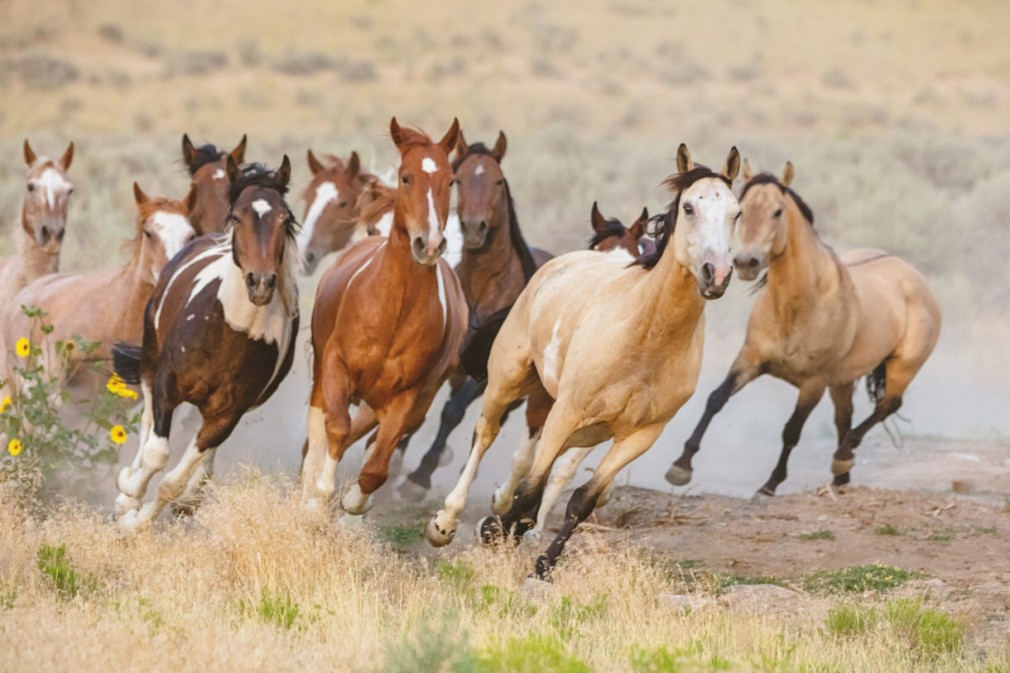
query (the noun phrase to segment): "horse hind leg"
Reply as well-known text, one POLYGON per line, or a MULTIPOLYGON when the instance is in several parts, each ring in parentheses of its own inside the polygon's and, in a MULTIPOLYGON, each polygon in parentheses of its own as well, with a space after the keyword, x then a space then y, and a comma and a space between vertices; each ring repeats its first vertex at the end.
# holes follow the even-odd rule
MULTIPOLYGON (((561 495, 574 478, 580 465, 595 447, 580 447, 571 449, 555 464, 543 493, 540 504, 536 513, 536 522, 534 527, 524 533, 523 538, 524 542, 538 543, 545 529, 547 519, 561 495)), ((606 491, 598 498, 598 502, 609 499, 610 492, 606 491)))
POLYGON ((141 432, 143 440, 138 447, 138 451, 131 466, 124 467, 116 478, 117 487, 120 492, 115 501, 115 512, 118 518, 128 513, 137 511, 141 506, 140 500, 146 493, 150 480, 167 465, 170 451, 169 440, 173 415, 176 404, 169 396, 167 382, 160 382, 152 388, 145 384, 141 387, 145 398, 145 409, 142 416, 141 432))
POLYGON ((505 513, 510 506, 515 489, 532 467, 537 444, 554 401, 541 385, 527 397, 526 418, 527 436, 521 443, 519 448, 513 456, 509 479, 493 492, 491 508, 494 513, 500 515, 505 513))

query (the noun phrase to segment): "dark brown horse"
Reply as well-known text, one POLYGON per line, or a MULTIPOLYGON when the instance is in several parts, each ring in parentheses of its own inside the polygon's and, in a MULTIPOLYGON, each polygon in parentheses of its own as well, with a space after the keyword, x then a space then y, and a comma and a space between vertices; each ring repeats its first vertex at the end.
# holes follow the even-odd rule
POLYGON ((390 458, 400 439, 421 425, 436 391, 459 364, 459 350, 467 325, 467 307, 458 279, 441 255, 446 246, 444 235, 453 176, 448 156, 458 137, 457 121, 438 144, 422 133, 400 127, 394 117, 389 131, 401 157, 392 230, 388 239, 372 236, 349 248, 325 274, 318 287, 312 319, 313 383, 307 423, 308 446, 302 468, 303 498, 307 505, 327 507, 335 489, 335 470, 347 447, 378 424, 377 436, 367 451, 359 479, 341 498, 342 508, 351 515, 363 514, 371 505, 371 494, 387 480, 390 458), (348 405, 357 400, 363 404, 352 423, 348 405))
MULTIPOLYGON (((509 186, 500 166, 507 149, 507 139, 501 131, 494 147, 489 149, 484 143, 467 144, 461 131, 453 164, 458 193, 458 210, 464 242, 460 263, 455 269, 471 312, 471 325, 483 325, 491 317, 512 305, 535 271, 552 257, 549 253, 528 246, 522 235, 509 186)), ((437 434, 417 469, 408 475, 400 490, 402 496, 410 500, 421 500, 431 487, 431 475, 439 465, 450 433, 461 423, 469 405, 482 394, 485 383, 470 377, 460 369, 450 380, 451 395, 443 408, 437 434)), ((535 399, 527 408, 534 418, 547 412, 535 399)))
POLYGON ((298 325, 298 295, 294 276, 297 265, 295 219, 283 197, 290 179, 290 163, 286 155, 275 173, 255 164, 240 170, 230 155, 226 160, 230 207, 225 233, 195 239, 164 268, 145 311, 143 347, 120 344, 113 351, 116 370, 127 382, 140 383, 145 402, 139 450, 132 466, 124 468, 119 475, 116 508, 122 528, 133 531, 153 520, 168 503, 196 507, 209 456, 228 438, 245 412, 267 401, 290 369, 298 325), (141 508, 141 500, 152 477, 168 464, 169 434, 174 409, 184 401, 195 405, 202 415, 202 425, 176 467, 162 479, 154 499, 141 508))
POLYGON ((589 244, 589 249, 601 252, 610 253, 616 256, 626 256, 630 263, 643 254, 651 254, 655 249, 654 241, 644 237, 649 219, 648 209, 644 207, 638 219, 629 227, 625 227, 622 222, 614 218, 605 218, 599 210, 595 201, 591 211, 591 223, 594 233, 589 244))
POLYGON ((183 160, 191 177, 191 187, 196 193, 195 207, 190 216, 191 223, 199 235, 218 233, 224 230, 230 206, 228 195, 230 186, 226 172, 226 165, 229 155, 236 165, 241 166, 244 161, 247 139, 244 134, 236 147, 229 152, 219 149, 210 143, 198 147, 194 146, 188 136, 184 134, 182 141, 183 160))

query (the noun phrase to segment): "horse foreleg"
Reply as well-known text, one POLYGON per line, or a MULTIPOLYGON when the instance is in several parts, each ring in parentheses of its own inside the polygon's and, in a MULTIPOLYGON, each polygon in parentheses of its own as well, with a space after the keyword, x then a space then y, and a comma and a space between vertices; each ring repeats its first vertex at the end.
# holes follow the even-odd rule
POLYGON ((833 486, 842 486, 850 483, 850 472, 854 464, 854 451, 860 444, 866 433, 875 425, 881 422, 899 409, 902 403, 902 398, 891 396, 887 394, 876 405, 873 412, 860 424, 848 432, 846 436, 834 454, 831 469, 834 476, 833 486))
POLYGON ((560 496, 574 478, 579 466, 595 447, 579 447, 570 449, 555 465, 548 482, 544 490, 536 516, 536 524, 532 529, 524 533, 524 537, 534 542, 539 540, 545 528, 547 519, 560 496))
POLYGON ((527 434, 513 458, 509 479, 496 489, 492 497, 491 509, 496 514, 504 514, 510 507, 515 489, 531 468, 534 460, 537 444, 541 436, 542 430, 553 406, 553 400, 544 388, 539 385, 528 395, 525 415, 526 419, 527 434))
POLYGON ((692 459, 700 449, 700 442, 712 419, 724 406, 730 397, 759 375, 761 371, 759 363, 751 361, 744 351, 737 359, 725 380, 709 395, 703 415, 691 436, 685 443, 681 456, 672 464, 665 475, 665 479, 672 485, 683 486, 690 482, 693 475, 692 459))
POLYGON ((211 480, 213 476, 216 451, 210 450, 205 460, 198 465, 189 480, 183 493, 172 502, 172 511, 175 516, 192 516, 202 503, 204 492, 207 482, 211 480))
POLYGON ((846 436, 851 429, 853 410, 853 400, 854 382, 830 387, 829 390, 830 396, 835 410, 834 419, 839 445, 843 442, 846 436))
POLYGON ((129 512, 138 510, 141 505, 140 500, 145 494, 151 479, 166 466, 170 454, 169 437, 175 405, 173 400, 168 399, 163 385, 155 390, 143 384, 142 389, 145 399, 145 409, 142 416, 141 434, 145 436, 143 441, 138 447, 138 451, 132 465, 124 467, 117 476, 117 487, 120 492, 115 501, 115 511, 118 518, 129 512))
POLYGON ((766 483, 757 493, 770 496, 774 494, 777 487, 787 476, 787 463, 792 450, 798 443, 802 429, 809 415, 822 398, 825 390, 824 386, 818 383, 801 388, 796 406, 793 413, 784 427, 782 435, 783 445, 778 462, 766 483))
POLYGON ((622 469, 652 446, 663 430, 663 425, 659 424, 639 429, 628 436, 616 441, 604 457, 589 481, 574 492, 567 508, 564 523, 544 554, 537 558, 535 568, 537 577, 542 580, 547 580, 567 542, 577 526, 589 516, 592 512, 601 496, 609 490, 615 477, 622 469))

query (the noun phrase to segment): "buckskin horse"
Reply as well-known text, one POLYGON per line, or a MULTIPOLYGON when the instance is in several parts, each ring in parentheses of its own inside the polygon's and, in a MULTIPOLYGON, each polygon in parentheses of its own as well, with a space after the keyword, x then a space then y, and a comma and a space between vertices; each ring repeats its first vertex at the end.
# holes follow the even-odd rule
POLYGON ((226 160, 230 207, 224 233, 196 238, 164 268, 145 311, 142 347, 119 344, 113 350, 116 371, 129 383, 140 383, 144 399, 140 444, 133 464, 124 468, 118 475, 116 509, 121 527, 131 532, 151 522, 168 503, 194 508, 198 504, 209 456, 228 438, 245 412, 267 401, 291 368, 298 323, 296 221, 284 198, 290 178, 290 163, 286 155, 276 172, 256 164, 240 169, 229 155, 226 160), (196 406, 202 417, 201 427, 186 449, 177 466, 162 479, 153 500, 140 507, 151 478, 166 466, 169 455, 169 434, 174 409, 184 401, 196 406))
POLYGON ((420 426, 437 390, 458 365, 460 347, 467 325, 467 305, 459 282, 448 263, 440 258, 446 246, 444 231, 449 211, 452 170, 447 156, 456 143, 459 128, 456 120, 438 144, 421 132, 400 127, 394 117, 389 128, 401 158, 390 238, 370 237, 349 248, 324 275, 318 287, 312 319, 313 379, 307 422, 308 445, 302 468, 303 500, 308 507, 328 507, 334 493, 336 466, 349 445, 378 425, 377 434, 367 450, 359 478, 341 497, 342 508, 350 515, 362 515, 371 506, 371 494, 387 480, 391 455, 400 439, 420 426), (348 406, 357 400, 362 403, 352 422, 348 406))
POLYGON ((677 152, 678 172, 666 181, 675 197, 668 211, 662 215, 656 253, 628 266, 626 261, 592 251, 573 252, 556 258, 537 271, 508 315, 492 347, 488 367, 488 381, 470 455, 458 483, 424 529, 428 542, 438 547, 450 542, 481 458, 498 433, 500 416, 512 401, 538 390, 554 399, 531 463, 515 457, 512 470, 523 474, 504 515, 487 517, 478 526, 483 541, 524 533, 531 526, 556 457, 571 447, 584 447, 615 439, 590 479, 573 493, 560 531, 536 564, 536 576, 546 580, 576 526, 585 519, 622 468, 651 447, 674 414, 694 392, 700 371, 704 338, 704 302, 723 295, 731 277, 730 244, 740 209, 730 186, 741 164, 736 147, 731 150, 720 174, 694 164, 684 144, 677 152), (640 355, 631 362, 624 355, 630 351, 640 355))
POLYGON ((741 279, 752 280, 765 270, 749 319, 745 341, 724 382, 709 396, 703 416, 665 477, 674 486, 689 483, 693 472, 691 463, 708 425, 730 397, 765 372, 800 389, 797 404, 782 433, 782 448, 778 462, 759 494, 772 495, 787 475, 787 461, 808 416, 828 389, 835 408, 835 423, 839 442, 832 465, 835 487, 848 484, 855 451, 867 431, 900 408, 904 391, 933 350, 939 335, 941 319, 938 303, 921 274, 898 257, 876 249, 857 249, 839 257, 815 233, 812 211, 790 187, 795 171, 789 162, 781 178, 765 173, 754 176, 745 164, 745 185, 740 199, 743 215, 737 234, 737 253, 733 262, 741 279), (855 382, 864 375, 875 407, 869 417, 852 429, 853 393, 855 382))

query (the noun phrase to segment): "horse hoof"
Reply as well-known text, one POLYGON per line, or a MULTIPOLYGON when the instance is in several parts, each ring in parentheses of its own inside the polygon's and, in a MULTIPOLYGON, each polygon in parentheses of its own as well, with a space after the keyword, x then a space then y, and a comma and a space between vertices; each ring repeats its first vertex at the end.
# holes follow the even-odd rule
POLYGON ((341 508, 348 514, 355 516, 363 515, 371 508, 373 501, 371 494, 364 494, 358 485, 354 484, 341 498, 341 508))
POLYGON ((775 494, 775 488, 768 485, 765 485, 758 490, 755 494, 755 498, 773 497, 775 494))
POLYGON ((552 582, 552 567, 545 553, 537 558, 535 565, 535 574, 538 579, 546 583, 552 582))
POLYGON ((365 520, 365 514, 356 515, 345 512, 339 517, 339 521, 342 525, 350 527, 360 527, 364 526, 365 520))
POLYGON ((131 510, 124 513, 117 521, 120 529, 124 532, 130 534, 136 533, 148 522, 141 519, 140 510, 131 510))
POLYGON ((445 467, 451 464, 453 457, 453 451, 449 446, 445 446, 439 457, 439 467, 445 467))
POLYGON ((477 525, 478 539, 482 545, 493 545, 502 542, 504 538, 502 525, 498 516, 487 516, 480 520, 477 525))
POLYGON ((833 475, 838 476, 846 474, 850 472, 854 465, 854 458, 846 460, 833 459, 831 469, 833 475))
POLYGON ((847 473, 836 475, 832 482, 832 486, 839 488, 846 486, 850 483, 851 478, 850 473, 846 472, 847 473))
POLYGON ((120 493, 115 500, 114 511, 117 519, 121 518, 129 512, 132 511, 139 510, 141 506, 140 500, 129 496, 124 493, 120 493))
POLYGON ((177 503, 172 505, 171 512, 177 518, 188 517, 192 517, 197 509, 197 505, 193 503, 177 503))
POLYGON ((511 504, 511 498, 506 498, 502 492, 502 488, 500 485, 493 493, 491 500, 491 509, 493 513, 500 516, 507 512, 511 504))
POLYGON ((442 547, 448 544, 453 540, 456 530, 454 523, 450 525, 444 520, 449 518, 444 510, 440 510, 427 523, 424 531, 426 539, 431 546, 436 547, 442 547))
POLYGON ((428 493, 429 489, 414 481, 408 477, 399 487, 397 491, 400 497, 405 501, 417 504, 423 502, 428 493))
POLYGON ((677 486, 682 486, 686 485, 692 480, 693 470, 681 468, 675 464, 668 469, 665 475, 666 481, 672 485, 677 486))
POLYGON ((541 531, 534 528, 525 532, 521 538, 520 543, 523 547, 534 548, 539 548, 542 542, 543 537, 541 531))

